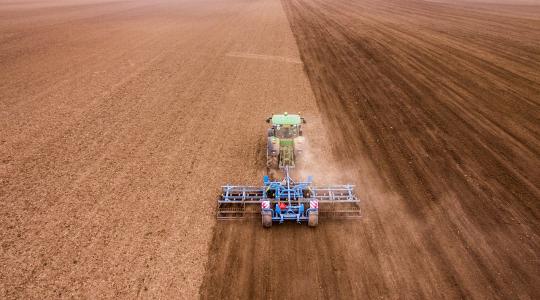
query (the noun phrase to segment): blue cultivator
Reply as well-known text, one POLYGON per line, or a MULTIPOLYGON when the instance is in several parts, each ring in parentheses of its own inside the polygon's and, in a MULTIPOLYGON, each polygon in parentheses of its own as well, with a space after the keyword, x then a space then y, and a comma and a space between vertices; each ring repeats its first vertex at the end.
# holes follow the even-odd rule
POLYGON ((319 216, 339 218, 360 218, 360 211, 358 207, 359 201, 355 194, 353 185, 341 185, 318 187, 312 186, 312 178, 310 177, 304 182, 296 182, 289 176, 289 168, 285 166, 284 171, 285 178, 281 181, 271 181, 267 175, 263 177, 263 186, 256 187, 252 186, 239 186, 227 185, 222 187, 222 194, 218 201, 217 219, 242 219, 247 217, 260 215, 264 226, 269 227, 275 222, 283 223, 288 220, 299 223, 306 222, 311 226, 317 226, 319 216))

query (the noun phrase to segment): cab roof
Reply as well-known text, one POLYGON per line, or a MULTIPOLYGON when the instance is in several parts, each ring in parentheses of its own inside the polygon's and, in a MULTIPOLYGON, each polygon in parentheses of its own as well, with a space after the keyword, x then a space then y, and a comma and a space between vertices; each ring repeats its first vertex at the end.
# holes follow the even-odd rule
POLYGON ((301 119, 300 115, 294 114, 289 114, 285 113, 283 114, 277 114, 273 115, 271 121, 273 125, 297 125, 301 124, 301 119))

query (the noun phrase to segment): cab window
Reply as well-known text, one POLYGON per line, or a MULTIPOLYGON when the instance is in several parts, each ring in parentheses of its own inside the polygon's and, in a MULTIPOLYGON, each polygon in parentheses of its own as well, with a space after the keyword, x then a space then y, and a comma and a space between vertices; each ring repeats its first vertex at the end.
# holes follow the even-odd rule
POLYGON ((277 125, 275 129, 276 135, 279 138, 294 138, 298 136, 298 129, 299 131, 298 125, 277 125))

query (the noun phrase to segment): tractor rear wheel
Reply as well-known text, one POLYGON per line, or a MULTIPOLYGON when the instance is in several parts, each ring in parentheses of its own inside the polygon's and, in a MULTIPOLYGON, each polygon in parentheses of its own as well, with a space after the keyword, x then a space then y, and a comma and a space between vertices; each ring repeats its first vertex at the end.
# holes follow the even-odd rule
POLYGON ((263 227, 268 228, 272 226, 272 216, 271 212, 267 211, 265 211, 261 213, 262 215, 262 223, 263 227))
POLYGON ((294 164, 296 169, 302 169, 304 166, 304 156, 302 152, 300 151, 295 151, 294 158, 294 164))
POLYGON ((279 168, 278 163, 278 156, 267 155, 267 168, 271 170, 273 169, 277 169, 279 168))
POLYGON ((318 211, 310 211, 308 217, 308 226, 311 227, 316 227, 318 224, 318 211))

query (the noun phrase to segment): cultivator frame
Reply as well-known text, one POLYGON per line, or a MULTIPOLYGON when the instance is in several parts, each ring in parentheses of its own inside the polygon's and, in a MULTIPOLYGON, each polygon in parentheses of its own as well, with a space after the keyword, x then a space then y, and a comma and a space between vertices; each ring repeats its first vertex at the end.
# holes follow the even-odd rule
POLYGON ((319 216, 343 219, 359 218, 361 216, 359 206, 360 201, 354 191, 354 185, 313 186, 311 175, 304 182, 296 182, 290 177, 289 168, 284 167, 284 179, 280 181, 272 181, 268 176, 264 176, 262 186, 248 186, 226 185, 222 187, 222 193, 218 201, 217 218, 221 220, 235 220, 261 216, 264 227, 270 227, 273 222, 295 221, 299 223, 306 222, 311 226, 317 226, 319 216))

